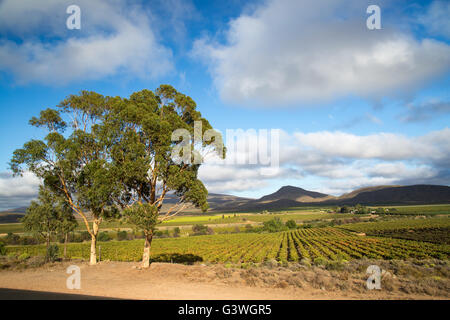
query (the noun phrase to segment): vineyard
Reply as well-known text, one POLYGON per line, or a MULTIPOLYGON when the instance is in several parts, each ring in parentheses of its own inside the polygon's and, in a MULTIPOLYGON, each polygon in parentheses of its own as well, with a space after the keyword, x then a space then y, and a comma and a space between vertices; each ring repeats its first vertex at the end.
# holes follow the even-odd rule
MULTIPOLYGON (((283 262, 296 261, 306 258, 316 262, 321 259, 334 260, 342 260, 359 259, 364 257, 378 259, 406 259, 410 258, 423 259, 431 258, 448 259, 450 254, 450 246, 448 245, 389 238, 363 237, 355 235, 348 231, 334 227, 301 229, 276 233, 246 233, 226 235, 198 236, 181 238, 155 239, 152 245, 152 261, 158 261, 190 263, 199 261, 208 262, 229 263, 252 262, 257 263, 273 259, 283 262)), ((142 256, 143 241, 139 240, 131 241, 117 241, 100 243, 102 260, 123 261, 139 261, 142 256)), ((69 258, 88 258, 90 249, 88 242, 80 244, 69 244, 67 249, 69 258)), ((43 255, 45 251, 45 246, 17 246, 8 248, 8 252, 12 254, 20 254, 25 252, 31 255, 43 255)))
POLYGON ((405 239, 444 244, 450 244, 450 218, 448 217, 438 217, 423 219, 398 219, 365 223, 359 223, 344 225, 339 228, 351 231, 362 232, 372 236, 379 236, 393 238, 405 239))

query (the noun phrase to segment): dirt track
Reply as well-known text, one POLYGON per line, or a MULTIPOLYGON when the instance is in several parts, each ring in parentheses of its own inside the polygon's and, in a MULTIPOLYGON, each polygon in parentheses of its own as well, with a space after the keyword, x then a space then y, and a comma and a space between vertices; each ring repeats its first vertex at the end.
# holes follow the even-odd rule
POLYGON ((161 299, 165 300, 190 299, 223 299, 227 300, 240 299, 254 300, 259 299, 384 299, 429 299, 429 296, 411 295, 405 294, 363 290, 359 293, 338 291, 334 292, 311 288, 261 288, 249 285, 239 278, 224 280, 217 276, 220 267, 196 265, 190 266, 171 264, 154 263, 149 270, 138 270, 139 263, 103 262, 96 266, 89 266, 83 262, 76 263, 72 262, 49 265, 36 269, 28 269, 24 271, 0 271, 0 288, 4 288, 85 295, 133 299, 161 299), (66 288, 66 280, 68 276, 65 269, 71 264, 77 264, 81 269, 81 290, 70 290, 66 288))

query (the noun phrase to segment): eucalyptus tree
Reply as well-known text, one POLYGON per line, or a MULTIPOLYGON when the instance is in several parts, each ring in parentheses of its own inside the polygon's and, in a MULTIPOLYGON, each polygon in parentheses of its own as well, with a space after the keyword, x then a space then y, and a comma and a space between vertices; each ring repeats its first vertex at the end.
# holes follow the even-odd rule
POLYGON ((116 201, 121 207, 126 218, 145 234, 145 241, 143 255, 143 268, 149 267, 150 249, 156 224, 173 217, 189 206, 195 206, 204 211, 208 210, 207 190, 198 177, 198 171, 206 153, 215 152, 221 157, 226 156, 221 135, 213 129, 209 122, 196 109, 196 104, 193 99, 177 91, 169 85, 161 85, 155 92, 148 90, 133 93, 128 99, 117 99, 111 110, 105 118, 104 127, 105 134, 108 138, 111 149, 110 153, 115 173, 121 192, 116 194, 116 201), (164 200, 171 193, 178 197, 179 201, 163 211, 164 200))
POLYGON ((78 95, 70 95, 54 109, 48 109, 41 111, 40 116, 31 118, 30 124, 34 126, 44 128, 48 133, 43 140, 31 140, 22 147, 14 152, 10 166, 15 175, 21 175, 25 169, 33 172, 53 192, 65 199, 73 211, 81 217, 91 238, 90 264, 96 264, 96 245, 99 226, 103 219, 111 217, 117 213, 112 201, 112 197, 115 192, 116 180, 112 171, 109 153, 110 146, 106 142, 104 129, 100 130, 100 125, 107 114, 114 99, 106 97, 94 92, 83 91, 78 95))
POLYGON ((57 234, 58 226, 58 220, 64 210, 61 202, 55 194, 48 189, 40 185, 38 200, 36 201, 32 201, 30 205, 27 209, 25 215, 21 220, 24 226, 24 230, 32 233, 40 238, 45 239, 47 251, 50 244, 52 236, 57 234))

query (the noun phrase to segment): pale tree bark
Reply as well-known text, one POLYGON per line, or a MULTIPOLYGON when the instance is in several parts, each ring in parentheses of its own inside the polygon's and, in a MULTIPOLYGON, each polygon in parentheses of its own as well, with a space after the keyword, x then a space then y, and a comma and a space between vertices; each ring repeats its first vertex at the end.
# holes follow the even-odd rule
POLYGON ((64 254, 64 259, 68 258, 67 257, 67 247, 68 237, 68 233, 65 234, 64 243, 64 251, 63 256, 64 254))
POLYGON ((150 264, 150 253, 151 245, 153 234, 152 232, 145 232, 145 242, 143 255, 142 266, 144 268, 149 268, 150 264))
POLYGON ((95 219, 93 222, 92 232, 90 233, 91 235, 91 241, 90 260, 90 265, 96 265, 97 261, 96 248, 97 237, 99 229, 99 225, 100 223, 99 219, 95 219))

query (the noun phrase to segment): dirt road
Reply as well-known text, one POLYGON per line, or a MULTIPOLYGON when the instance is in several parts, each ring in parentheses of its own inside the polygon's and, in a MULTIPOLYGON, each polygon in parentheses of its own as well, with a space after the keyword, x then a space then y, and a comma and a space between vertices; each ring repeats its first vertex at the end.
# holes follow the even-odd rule
POLYGON ((131 299, 161 299, 165 300, 190 299, 223 299, 227 300, 240 299, 252 300, 263 299, 387 299, 429 299, 429 296, 412 295, 397 293, 363 291, 359 292, 333 292, 311 288, 296 288, 292 287, 276 288, 262 288, 250 285, 238 277, 224 279, 217 275, 224 271, 223 267, 198 265, 190 266, 173 264, 153 263, 149 270, 139 270, 139 263, 113 262, 103 262, 95 266, 89 266, 84 262, 67 262, 21 271, 0 271, 0 288, 4 288, 59 293, 131 299), (68 276, 66 269, 71 263, 79 266, 81 270, 81 290, 70 290, 66 288, 66 280, 68 276))

